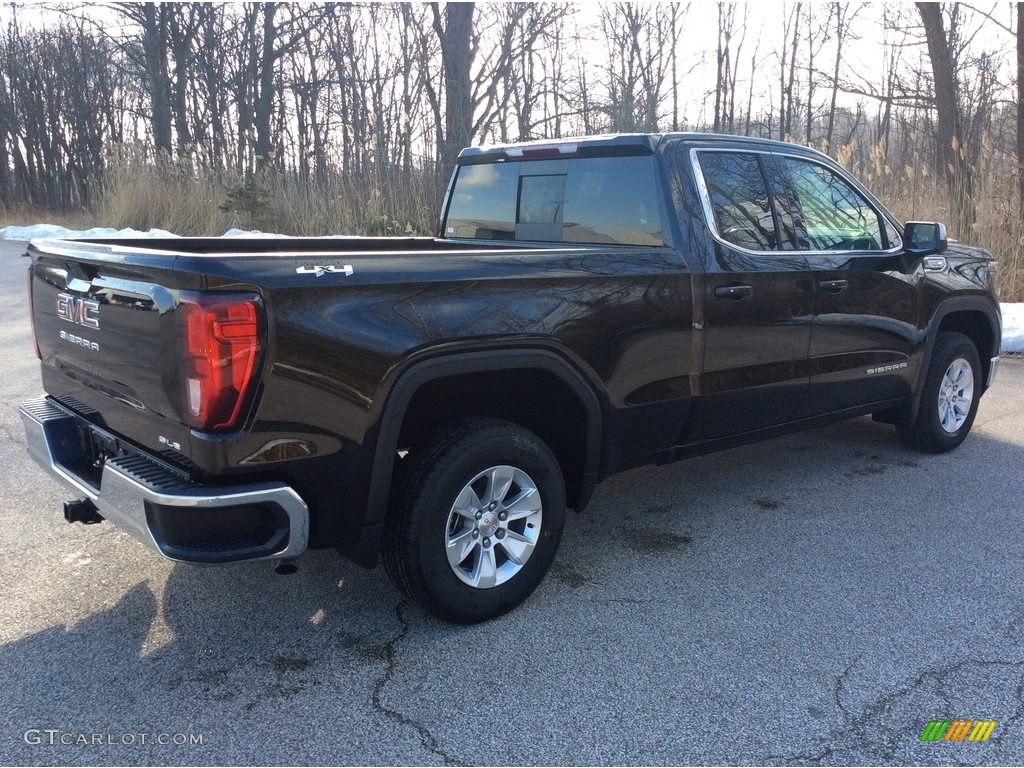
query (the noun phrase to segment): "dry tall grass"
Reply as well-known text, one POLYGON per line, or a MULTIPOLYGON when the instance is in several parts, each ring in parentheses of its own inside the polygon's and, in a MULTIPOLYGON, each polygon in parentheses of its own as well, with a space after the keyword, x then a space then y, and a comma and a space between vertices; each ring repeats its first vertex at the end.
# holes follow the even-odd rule
POLYGON ((30 226, 40 224, 53 224, 75 230, 85 229, 95 226, 96 214, 92 212, 83 210, 56 212, 31 206, 25 206, 10 208, 0 206, 0 228, 8 226, 30 226))
POLYGON ((872 147, 866 159, 854 159, 860 155, 854 146, 843 147, 837 153, 837 160, 845 166, 882 200, 901 220, 942 221, 950 227, 949 236, 970 245, 980 246, 992 252, 999 262, 999 282, 1002 301, 1024 301, 1024 222, 1018 189, 1015 158, 996 152, 989 142, 985 140, 981 158, 974 168, 976 223, 969 231, 955 231, 949 195, 944 181, 930 171, 930 161, 918 155, 901 167, 895 167, 885 162, 884 149, 879 145, 872 147))
POLYGON ((109 164, 97 216, 107 227, 162 228, 183 235, 216 236, 231 228, 256 229, 290 235, 316 236, 346 234, 381 235, 434 234, 437 229, 439 203, 435 180, 428 174, 397 176, 377 175, 360 178, 337 174, 319 183, 275 174, 246 177, 236 173, 219 173, 203 166, 183 161, 154 163, 129 155, 116 158, 109 164))

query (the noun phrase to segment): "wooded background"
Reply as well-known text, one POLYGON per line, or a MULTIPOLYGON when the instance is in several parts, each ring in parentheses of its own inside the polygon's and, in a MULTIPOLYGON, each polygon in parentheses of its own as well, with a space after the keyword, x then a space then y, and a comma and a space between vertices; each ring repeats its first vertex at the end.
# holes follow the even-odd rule
POLYGON ((218 234, 231 225, 296 234, 433 234, 440 200, 458 150, 470 144, 624 131, 699 130, 788 139, 824 150, 851 169, 904 218, 944 220, 955 237, 993 249, 1001 259, 1004 288, 1024 299, 1024 3, 975 6, 962 3, 783 3, 756 26, 748 5, 723 3, 708 9, 684 4, 424 3, 269 3, 80 3, 59 9, 6 4, 0 17, 0 213, 7 221, 56 213, 110 226, 161 227, 183 234, 218 234), (849 51, 872 43, 878 58, 868 68, 849 51))

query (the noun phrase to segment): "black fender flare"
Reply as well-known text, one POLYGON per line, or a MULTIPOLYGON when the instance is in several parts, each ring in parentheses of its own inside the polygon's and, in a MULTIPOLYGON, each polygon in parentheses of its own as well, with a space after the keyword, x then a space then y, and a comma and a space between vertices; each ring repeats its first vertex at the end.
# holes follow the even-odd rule
POLYGON ((381 525, 386 516, 400 431, 409 404, 420 387, 432 381, 450 376, 506 370, 541 370, 552 374, 572 391, 583 408, 587 425, 586 452, 579 496, 581 508, 590 497, 598 479, 602 431, 602 409, 594 388, 582 372, 562 355, 548 349, 536 348, 505 348, 446 353, 413 362, 394 376, 376 427, 376 436, 368 435, 373 441, 373 464, 371 469, 364 528, 381 525))
MULTIPOLYGON (((999 354, 1001 339, 1001 317, 997 306, 989 298, 982 296, 950 297, 943 301, 932 315, 927 325, 922 363, 919 369, 910 416, 911 420, 916 419, 924 386, 939 328, 946 317, 954 313, 965 312, 976 312, 982 314, 989 324, 993 339, 993 349, 978 351, 984 365, 988 364, 989 360, 999 354)), ((983 388, 987 388, 989 381, 985 381, 983 388)))

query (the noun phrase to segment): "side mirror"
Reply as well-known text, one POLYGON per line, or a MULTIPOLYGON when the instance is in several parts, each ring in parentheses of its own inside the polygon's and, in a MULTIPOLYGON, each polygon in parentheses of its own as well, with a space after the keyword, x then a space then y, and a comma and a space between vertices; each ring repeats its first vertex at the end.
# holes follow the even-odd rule
POLYGON ((929 255, 940 254, 946 251, 948 242, 946 228, 944 224, 936 222, 906 222, 904 229, 904 252, 909 256, 919 259, 929 255))

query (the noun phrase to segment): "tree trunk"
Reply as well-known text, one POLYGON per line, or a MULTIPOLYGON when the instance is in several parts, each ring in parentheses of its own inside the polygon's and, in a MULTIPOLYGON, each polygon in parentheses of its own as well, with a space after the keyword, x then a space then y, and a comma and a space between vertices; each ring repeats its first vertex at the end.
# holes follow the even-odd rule
POLYGON ((724 74, 724 68, 725 54, 723 50, 723 36, 727 35, 724 22, 725 5, 718 4, 718 21, 716 82, 713 124, 713 131, 717 133, 722 131, 721 108, 725 88, 728 82, 724 74))
POLYGON ((256 154, 257 168, 264 169, 272 163, 273 147, 271 124, 273 114, 275 65, 276 59, 275 50, 277 29, 274 22, 277 7, 277 3, 267 3, 262 6, 263 14, 263 31, 261 59, 258 65, 260 74, 258 91, 255 102, 254 118, 256 133, 256 154))
POLYGON ((789 77, 786 97, 787 101, 785 125, 785 134, 782 138, 786 141, 792 133, 793 115, 794 110, 793 99, 793 94, 796 71, 796 59, 799 42, 800 16, 802 3, 796 3, 793 16, 794 23, 792 44, 790 52, 789 77))
POLYGON ((219 170, 223 168, 228 151, 225 123, 227 108, 225 89, 223 85, 224 76, 222 63, 224 42, 221 38, 223 26, 223 6, 200 4, 198 10, 201 16, 203 46, 199 57, 203 76, 203 89, 205 93, 210 124, 209 128, 210 150, 214 167, 219 170))
POLYGON ((810 5, 807 10, 808 32, 808 57, 807 62, 808 80, 807 84, 806 125, 805 141, 808 146, 812 146, 813 114, 813 103, 815 87, 814 74, 814 66, 815 48, 817 41, 812 31, 813 9, 810 5))
POLYGON ((445 5, 443 25, 437 2, 431 4, 434 16, 434 29, 441 44, 445 86, 445 132, 444 141, 439 153, 440 173, 443 180, 453 170, 459 151, 470 144, 473 120, 471 74, 473 55, 471 48, 473 18, 475 3, 450 2, 445 5))
POLYGON ((1024 217, 1024 2, 1017 2, 1017 86, 1018 90, 1017 101, 1016 140, 1021 212, 1022 219, 1024 217))
POLYGON ((193 44, 196 32, 195 13, 195 5, 180 6, 176 4, 170 8, 169 46, 173 52, 175 73, 172 103, 174 122, 177 135, 177 150, 180 158, 187 153, 189 145, 193 143, 193 136, 189 126, 187 100, 189 86, 196 78, 195 55, 193 51, 193 44))
MULTIPOLYGON (((731 62, 731 80, 729 86, 728 121, 728 129, 730 133, 735 133, 735 105, 739 68, 740 56, 745 42, 747 30, 747 19, 748 7, 744 5, 740 40, 732 57, 731 62)), ((677 40, 673 45, 673 51, 677 44, 677 40)))
POLYGON ((146 67, 146 73, 152 104, 152 126, 154 145, 156 149, 170 154, 172 147, 171 124, 171 104, 168 77, 166 8, 153 3, 142 4, 143 15, 143 44, 146 67))
POLYGON ((961 150, 965 148, 959 102, 957 81, 942 14, 942 6, 935 3, 921 2, 917 4, 924 26, 933 73, 937 123, 936 142, 941 174, 946 178, 951 200, 951 209, 959 237, 966 238, 975 221, 973 198, 973 183, 969 159, 961 158, 961 150))
POLYGON ((825 151, 831 153, 839 87, 838 80, 842 56, 844 37, 844 27, 843 23, 844 13, 842 3, 832 3, 832 11, 836 17, 836 55, 834 63, 832 82, 832 88, 825 144, 825 151))
POLYGON ((679 131, 679 110, 678 87, 677 64, 677 18, 676 7, 673 3, 671 17, 671 35, 674 42, 671 51, 672 104, 673 117, 672 126, 672 131, 679 131))

